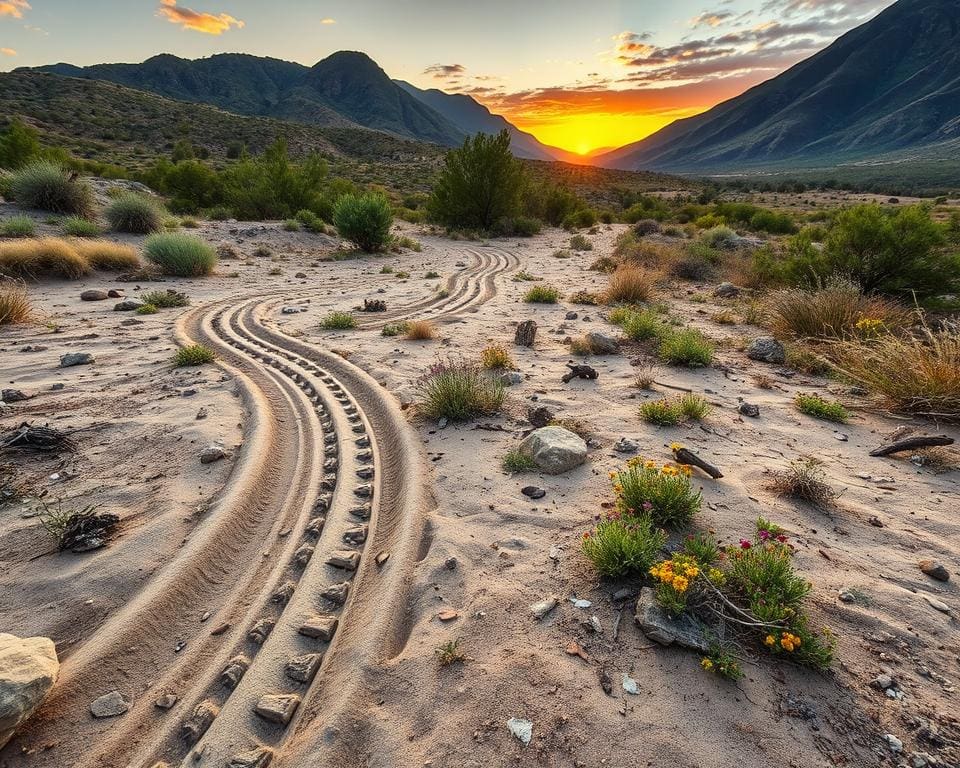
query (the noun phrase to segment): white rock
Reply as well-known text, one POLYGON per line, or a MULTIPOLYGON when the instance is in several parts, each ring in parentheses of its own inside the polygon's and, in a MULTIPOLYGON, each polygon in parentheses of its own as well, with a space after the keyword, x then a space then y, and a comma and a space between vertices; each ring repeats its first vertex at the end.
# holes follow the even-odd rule
POLYGON ((530 611, 538 620, 542 619, 558 605, 558 599, 554 595, 544 600, 530 605, 530 611))
POLYGON ((892 752, 897 753, 901 752, 903 748, 903 743, 899 738, 892 734, 885 734, 883 738, 892 752))
POLYGON ((570 602, 577 608, 584 609, 592 607, 592 602, 588 600, 575 598, 571 597, 570 602))
POLYGON ((628 694, 635 695, 639 695, 639 690, 637 681, 624 672, 622 678, 622 687, 628 694))
POLYGON ((507 722, 507 726, 512 735, 522 742, 524 745, 528 745, 532 738, 532 730, 533 722, 519 718, 510 718, 507 722))
POLYGON ((559 426, 548 426, 536 430, 521 442, 519 449, 521 453, 531 458, 541 470, 549 474, 560 474, 570 470, 584 463, 587 456, 587 446, 583 439, 571 431, 559 426))
POLYGON ((0 749, 6 744, 20 725, 30 717, 43 701, 55 683, 59 672, 59 665, 53 640, 43 637, 20 638, 10 634, 0 633, 0 749))
POLYGON ((106 718, 118 716, 125 713, 129 710, 130 705, 118 691, 114 690, 94 700, 90 705, 90 712, 96 718, 106 718))

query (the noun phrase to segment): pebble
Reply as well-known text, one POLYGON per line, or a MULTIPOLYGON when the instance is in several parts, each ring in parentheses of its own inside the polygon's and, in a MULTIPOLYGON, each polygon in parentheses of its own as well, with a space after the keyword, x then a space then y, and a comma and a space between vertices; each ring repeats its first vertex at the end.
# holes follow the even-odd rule
POLYGON ((227 455, 223 447, 215 444, 211 444, 202 450, 199 457, 202 464, 209 464, 223 459, 227 455))
POLYGON ((617 441, 614 446, 614 450, 619 453, 634 454, 638 452, 640 447, 638 441, 622 436, 617 441))
POLYGON ((887 744, 891 752, 895 753, 900 753, 903 748, 903 743, 899 738, 892 734, 886 734, 882 737, 887 744))
POLYGON ((94 718, 106 718, 118 716, 125 713, 130 709, 130 705, 118 691, 112 691, 96 699, 91 703, 89 709, 94 718))
POLYGON ((286 695, 266 695, 261 697, 255 708, 256 714, 270 722, 277 723, 285 726, 289 723, 301 701, 300 696, 293 694, 286 695))
POLYGON ((536 619, 541 620, 548 614, 558 606, 559 602, 558 598, 553 596, 533 604, 529 607, 531 612, 536 619))
POLYGON ((511 734, 525 745, 529 744, 532 738, 532 730, 533 724, 531 721, 519 718, 510 718, 506 724, 511 734))
POLYGON ((84 290, 80 295, 80 299, 83 301, 101 301, 109 298, 108 292, 97 289, 84 290))
POLYGON ((622 687, 628 694, 635 695, 639 695, 639 689, 637 681, 624 672, 622 678, 622 687))
POLYGON ((930 606, 943 613, 949 614, 951 611, 950 607, 946 604, 938 599, 926 594, 922 595, 930 606))
POLYGON ((165 694, 158 698, 154 703, 158 709, 167 710, 171 709, 176 704, 178 697, 172 694, 165 694))
POLYGON ((86 365, 94 363, 95 360, 93 355, 89 353, 79 352, 75 353, 68 353, 61 356, 60 359, 59 367, 65 368, 80 365, 86 365))
POLYGON ((522 494, 532 499, 538 499, 542 498, 546 495, 546 491, 544 489, 537 486, 527 486, 521 489, 522 494))
POLYGON ((127 298, 114 305, 114 311, 132 311, 136 310, 144 304, 141 300, 133 298, 127 298))
POLYGON ((919 562, 919 569, 925 574, 939 581, 944 582, 949 581, 950 575, 945 566, 940 562, 928 559, 919 562))
POLYGON ((738 412, 742 415, 753 418, 759 417, 760 410, 758 405, 745 402, 741 402, 738 407, 738 412))

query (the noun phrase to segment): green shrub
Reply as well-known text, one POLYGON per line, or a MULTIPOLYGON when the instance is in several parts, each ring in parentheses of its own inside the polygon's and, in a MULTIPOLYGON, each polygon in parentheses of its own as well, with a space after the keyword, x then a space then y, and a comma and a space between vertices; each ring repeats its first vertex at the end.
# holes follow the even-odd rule
POLYGON ((356 320, 350 312, 335 311, 328 314, 321 322, 320 328, 327 330, 346 330, 356 328, 356 320))
POLYGON ((390 244, 390 229, 392 222, 392 214, 389 202, 381 193, 365 193, 360 195, 347 194, 341 197, 334 206, 333 217, 334 223, 340 235, 365 252, 384 251, 390 244))
POLYGON ((709 414, 710 406, 702 396, 692 393, 688 393, 680 396, 644 402, 640 407, 641 417, 646 421, 663 426, 674 426, 685 420, 700 421, 709 414))
POLYGON ((593 251, 593 245, 587 237, 581 234, 579 234, 570 238, 569 245, 572 250, 580 252, 593 251))
POLYGON ((70 178, 66 171, 57 164, 46 161, 36 161, 14 172, 10 182, 10 191, 15 201, 23 207, 45 210, 59 213, 89 217, 93 211, 93 196, 88 186, 70 178))
POLYGON ((714 346, 711 341, 699 331, 695 329, 683 329, 664 335, 661 341, 658 353, 661 360, 671 364, 693 366, 702 366, 709 365, 712 360, 714 346))
POLYGON ((215 353, 209 348, 201 344, 193 344, 178 349, 174 358, 174 364, 177 367, 194 366, 211 363, 216 359, 215 353))
POLYGON ((588 208, 580 208, 567 216, 563 219, 562 224, 563 228, 572 231, 572 230, 589 228, 595 226, 597 222, 597 217, 596 212, 588 208))
POLYGON ((448 360, 435 363, 418 383, 419 410, 426 417, 432 419, 446 418, 452 421, 465 421, 480 415, 499 412, 505 396, 504 386, 497 380, 486 375, 479 366, 465 361, 448 360))
POLYGON ((325 233, 326 227, 322 219, 311 210, 303 209, 296 213, 295 220, 301 224, 307 231, 315 233, 325 233))
POLYGON ((846 422, 850 416, 847 410, 841 403, 827 401, 815 394, 797 393, 795 403, 802 413, 824 420, 836 422, 846 422))
POLYGON ((528 290, 524 295, 523 300, 529 303, 540 303, 555 304, 559 300, 560 294, 558 289, 549 285, 535 285, 528 290))
POLYGON ((14 117, 4 132, 0 134, 0 167, 14 170, 22 167, 38 158, 42 152, 37 131, 24 123, 18 117, 14 117))
POLYGON ((710 248, 723 250, 733 248, 736 243, 738 238, 735 232, 728 227, 721 225, 717 225, 701 233, 699 241, 710 248))
POLYGON ((533 458, 522 452, 518 449, 512 449, 504 455, 501 463, 505 472, 512 473, 519 473, 532 471, 537 469, 537 465, 533 458))
MULTIPOLYGON (((637 341, 643 341, 660 336, 666 329, 659 316, 651 310, 646 309, 638 311, 626 310, 618 323, 628 338, 637 341)), ((611 312, 611 322, 614 316, 611 312)))
POLYGON ((216 266, 217 258, 215 250, 199 238, 194 236, 176 233, 162 233, 149 236, 144 243, 144 256, 159 267, 164 274, 183 277, 196 277, 210 274, 216 266))
POLYGON ((96 222, 76 216, 71 216, 64 220, 63 225, 65 235, 76 237, 95 237, 101 235, 101 228, 96 222))
POLYGON ((693 517, 700 509, 702 501, 701 493, 692 488, 689 467, 671 464, 659 465, 655 462, 638 458, 630 460, 625 469, 611 474, 616 497, 617 509, 624 515, 649 515, 654 525, 677 528, 682 528, 689 525, 693 517))
POLYGON ((0 236, 5 237, 33 237, 35 233, 35 225, 33 220, 29 217, 25 215, 17 215, 9 218, 0 223, 0 236))
POLYGON ((619 578, 645 575, 655 560, 659 552, 666 542, 666 533, 655 527, 648 515, 624 515, 613 513, 600 521, 591 532, 585 533, 582 542, 582 551, 600 575, 609 578, 619 578))
POLYGON ((233 218, 232 212, 226 206, 215 206, 209 210, 208 217, 211 221, 226 221, 233 218))
POLYGON ((409 329, 409 323, 404 321, 385 325, 381 331, 381 335, 388 337, 405 336, 409 329))
POLYGON ((159 231, 163 228, 164 214, 159 205, 147 197, 131 193, 126 193, 112 201, 105 211, 106 218, 113 231, 137 234, 148 234, 159 231))
POLYGON ((157 306, 149 303, 141 304, 136 310, 136 314, 143 315, 150 315, 155 314, 159 311, 157 306))
POLYGON ((766 210, 760 210, 749 219, 749 227, 756 231, 766 232, 772 234, 792 234, 797 231, 797 227, 789 215, 766 210))
POLYGON ((158 308, 178 308, 187 306, 191 303, 189 297, 183 293, 170 288, 166 290, 156 290, 143 293, 140 298, 144 302, 152 305, 158 308))
POLYGON ((283 224, 283 230, 289 232, 299 232, 301 228, 300 222, 296 219, 287 219, 283 224))

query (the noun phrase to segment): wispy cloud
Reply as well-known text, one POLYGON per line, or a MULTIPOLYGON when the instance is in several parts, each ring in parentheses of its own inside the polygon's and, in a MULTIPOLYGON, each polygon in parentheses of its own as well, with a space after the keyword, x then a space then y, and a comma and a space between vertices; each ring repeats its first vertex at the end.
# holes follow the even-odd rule
POLYGON ((0 54, 7 56, 14 57, 18 55, 17 51, 11 48, 5 47, 0 47, 0 54))
POLYGON ((162 18, 166 18, 169 22, 181 25, 183 29, 214 35, 220 35, 234 27, 243 28, 245 23, 225 13, 215 14, 200 12, 184 7, 179 7, 176 0, 161 0, 161 4, 157 11, 157 15, 162 18))
POLYGON ((323 25, 334 25, 338 22, 335 19, 328 17, 326 18, 321 19, 320 23, 323 25))
POLYGON ((427 67, 422 74, 432 75, 435 79, 445 79, 456 78, 466 73, 466 67, 460 64, 437 64, 427 67))
POLYGON ((23 17, 24 12, 31 9, 31 5, 25 0, 0 0, 0 16, 8 16, 19 19, 23 17))
POLYGON ((695 28, 702 26, 717 27, 733 18, 735 15, 729 12, 720 11, 718 12, 704 12, 690 20, 690 25, 695 28))

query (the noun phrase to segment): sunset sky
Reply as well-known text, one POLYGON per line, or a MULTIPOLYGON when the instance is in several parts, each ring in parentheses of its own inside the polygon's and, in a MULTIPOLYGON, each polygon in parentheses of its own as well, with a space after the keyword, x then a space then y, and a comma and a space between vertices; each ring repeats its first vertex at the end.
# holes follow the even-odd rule
POLYGON ((695 114, 782 71, 891 4, 893 0, 591 0, 460 0, 336 0, 0 0, 0 70, 65 61, 79 65, 107 62, 138 62, 163 51, 192 59, 222 52, 242 52, 311 64, 340 49, 362 50, 376 60, 389 75, 425 87, 468 93, 546 143, 583 153, 636 141, 677 118, 695 114))

